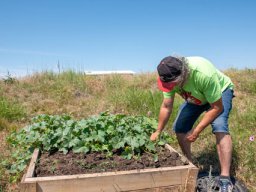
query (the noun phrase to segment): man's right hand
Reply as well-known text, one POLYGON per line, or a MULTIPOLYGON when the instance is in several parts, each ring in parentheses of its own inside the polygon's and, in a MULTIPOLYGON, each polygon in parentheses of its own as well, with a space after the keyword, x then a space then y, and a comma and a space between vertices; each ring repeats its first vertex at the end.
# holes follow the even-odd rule
POLYGON ((152 141, 156 141, 158 138, 161 132, 158 130, 156 131, 151 135, 150 140, 152 141))

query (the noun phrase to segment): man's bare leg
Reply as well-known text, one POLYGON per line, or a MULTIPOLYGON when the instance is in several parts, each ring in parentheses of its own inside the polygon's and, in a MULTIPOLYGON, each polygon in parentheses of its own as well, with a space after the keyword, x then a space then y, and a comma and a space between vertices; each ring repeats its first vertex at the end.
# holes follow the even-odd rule
POLYGON ((176 136, 179 144, 183 153, 187 158, 190 161, 192 161, 191 148, 191 142, 187 141, 186 138, 186 134, 182 133, 176 133, 176 136))
POLYGON ((225 133, 215 133, 216 137, 217 150, 219 158, 221 169, 221 175, 224 176, 230 176, 230 169, 232 158, 232 140, 230 135, 225 133))

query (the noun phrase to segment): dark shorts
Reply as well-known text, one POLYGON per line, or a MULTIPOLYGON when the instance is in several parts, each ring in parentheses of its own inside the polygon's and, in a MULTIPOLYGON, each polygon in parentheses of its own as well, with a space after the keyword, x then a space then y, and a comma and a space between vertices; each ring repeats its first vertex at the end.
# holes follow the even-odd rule
MULTIPOLYGON (((177 133, 185 133, 189 132, 192 128, 195 122, 202 113, 210 109, 211 108, 210 104, 201 105, 197 105, 186 102, 184 102, 180 107, 178 114, 173 126, 173 130, 177 133)), ((213 133, 220 132, 229 133, 228 122, 229 114, 232 108, 232 98, 234 97, 233 90, 231 89, 226 89, 222 94, 222 99, 223 107, 224 107, 223 111, 211 124, 213 133)))

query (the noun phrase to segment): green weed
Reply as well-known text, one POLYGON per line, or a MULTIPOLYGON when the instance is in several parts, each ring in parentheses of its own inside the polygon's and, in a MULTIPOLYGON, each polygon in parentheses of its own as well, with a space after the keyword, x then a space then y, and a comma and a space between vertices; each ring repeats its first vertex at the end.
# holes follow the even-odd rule
POLYGON ((23 107, 17 102, 12 101, 6 98, 7 97, 0 96, 0 117, 4 118, 8 120, 17 120, 23 117, 25 117, 25 111, 23 107))
POLYGON ((7 76, 4 78, 3 77, 3 82, 6 84, 13 84, 17 81, 16 78, 12 77, 12 76, 8 70, 7 76))

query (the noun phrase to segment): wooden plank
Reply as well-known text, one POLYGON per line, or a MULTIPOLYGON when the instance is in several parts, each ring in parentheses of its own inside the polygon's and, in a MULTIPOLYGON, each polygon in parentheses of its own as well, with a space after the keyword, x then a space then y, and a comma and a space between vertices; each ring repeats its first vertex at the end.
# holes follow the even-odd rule
POLYGON ((188 173, 185 183, 186 181, 185 188, 185 192, 195 192, 196 188, 196 182, 198 173, 198 169, 196 168, 191 168, 193 169, 188 169, 188 173))
POLYGON ((181 186, 185 183, 187 175, 187 170, 186 169, 182 170, 177 170, 173 171, 173 170, 163 172, 145 173, 141 173, 125 175, 121 175, 100 177, 85 178, 64 180, 41 181, 37 181, 38 185, 38 192, 42 192, 59 191, 66 192, 70 191, 74 192, 85 191, 84 189, 91 192, 100 192, 104 191, 111 192, 116 192, 138 190, 142 190, 142 189, 172 186, 181 186))
POLYGON ((21 192, 37 192, 36 186, 36 182, 32 182, 30 183, 25 180, 28 178, 32 178, 34 177, 35 165, 37 161, 39 154, 39 149, 35 149, 32 155, 30 163, 26 174, 24 174, 21 182, 21 192))
POLYGON ((35 149, 32 155, 30 163, 27 171, 26 178, 32 178, 34 175, 35 167, 39 154, 39 149, 35 149))
POLYGON ((32 183, 26 183, 25 181, 26 177, 25 173, 22 178, 20 188, 22 189, 19 191, 24 192, 37 192, 36 187, 36 182, 32 183))
POLYGON ((36 183, 23 183, 21 187, 21 192, 37 192, 36 183))
POLYGON ((195 168, 195 166, 193 165, 188 165, 184 166, 166 167, 160 168, 156 168, 137 170, 124 171, 112 172, 99 173, 85 174, 70 175, 56 176, 40 177, 26 178, 26 182, 46 181, 57 180, 79 179, 86 178, 102 177, 107 176, 115 176, 126 175, 144 173, 165 172, 166 171, 179 171, 184 170, 186 171, 191 168, 195 168))
POLYGON ((128 191, 131 192, 182 192, 182 190, 181 186, 177 185, 178 186, 170 186, 157 188, 153 188, 147 189, 138 190, 128 191))
POLYGON ((175 149, 168 144, 164 144, 166 145, 164 146, 172 152, 175 152, 179 154, 180 155, 175 149))

